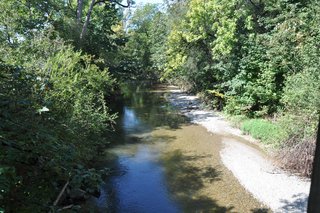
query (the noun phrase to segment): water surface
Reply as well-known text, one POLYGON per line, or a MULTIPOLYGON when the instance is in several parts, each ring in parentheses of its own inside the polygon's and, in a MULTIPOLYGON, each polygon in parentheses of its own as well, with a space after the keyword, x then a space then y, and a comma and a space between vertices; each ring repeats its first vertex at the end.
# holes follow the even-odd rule
POLYGON ((221 136, 208 133, 204 128, 189 123, 187 118, 174 109, 165 99, 167 92, 165 87, 157 87, 149 88, 139 86, 137 87, 124 87, 124 97, 117 107, 120 115, 117 120, 116 131, 110 139, 114 146, 106 151, 104 158, 106 166, 111 167, 113 174, 107 178, 101 188, 101 197, 91 200, 93 212, 120 212, 145 213, 164 212, 168 213, 183 212, 268 212, 265 208, 247 192, 243 188, 228 170, 222 165, 219 155, 221 148, 221 136))

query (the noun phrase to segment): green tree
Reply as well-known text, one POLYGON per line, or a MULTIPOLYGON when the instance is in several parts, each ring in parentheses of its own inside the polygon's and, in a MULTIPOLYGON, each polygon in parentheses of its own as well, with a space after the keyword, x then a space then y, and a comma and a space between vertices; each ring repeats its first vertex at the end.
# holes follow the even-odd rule
POLYGON ((127 31, 128 41, 123 51, 123 62, 122 64, 124 76, 135 79, 154 79, 158 78, 156 74, 156 68, 153 64, 152 59, 153 51, 157 51, 154 45, 160 38, 156 37, 161 34, 156 30, 161 30, 157 18, 161 17, 161 12, 159 10, 159 6, 155 4, 147 4, 142 7, 138 7, 130 19, 127 26, 127 31))
POLYGON ((102 172, 87 167, 89 162, 97 154, 97 150, 107 146, 106 131, 110 130, 115 116, 109 112, 108 106, 115 89, 116 82, 111 75, 107 65, 112 65, 113 61, 108 61, 108 55, 118 51, 118 35, 112 30, 113 26, 119 23, 120 13, 113 4, 105 4, 104 8, 99 6, 92 14, 86 41, 82 47, 78 45, 78 31, 71 33, 76 27, 77 17, 73 12, 77 3, 73 1, 38 1, 1 1, 0 5, 3 10, 0 16, 0 144, 0 207, 7 211, 32 212, 48 211, 53 205, 53 201, 63 186, 67 181, 69 189, 81 189, 91 193, 96 190, 101 181, 102 172), (102 41, 106 46, 97 48, 102 41))

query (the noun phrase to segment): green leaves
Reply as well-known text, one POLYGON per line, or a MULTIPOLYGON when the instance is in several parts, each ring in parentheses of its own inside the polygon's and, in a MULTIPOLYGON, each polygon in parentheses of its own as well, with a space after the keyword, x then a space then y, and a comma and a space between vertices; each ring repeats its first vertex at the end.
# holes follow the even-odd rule
MULTIPOLYGON (((0 193, 0 205, 7 211, 15 211, 38 212, 47 211, 53 200, 60 183, 73 178, 75 165, 81 164, 86 165, 95 155, 98 148, 104 147, 106 131, 110 130, 116 116, 110 113, 108 107, 111 97, 115 91, 116 81, 109 70, 115 71, 118 66, 115 55, 124 43, 124 33, 120 30, 114 31, 113 26, 120 25, 121 11, 116 8, 114 4, 107 3, 96 5, 93 10, 85 41, 79 42, 79 31, 75 12, 77 1, 67 1, 62 0, 50 1, 29 0, 15 1, 9 0, 0 2, 1 11, 0 18, 0 150, 1 174, 0 178, 1 188, 6 191, 0 193), (22 177, 18 185, 15 177, 22 177)), ((98 180, 101 174, 87 169, 83 166, 82 173, 91 172, 90 175, 98 180)), ((100 181, 90 181, 90 187, 97 187, 100 181)), ((84 0, 84 13, 88 10, 89 2, 84 0)))
POLYGON ((83 167, 84 166, 78 165, 77 166, 73 171, 74 175, 73 173, 70 183, 70 184, 73 188, 85 190, 87 192, 93 194, 99 191, 99 187, 102 183, 103 181, 102 177, 110 173, 109 169, 107 169, 97 170, 93 168, 88 170, 83 167))
MULTIPOLYGON (((186 89, 193 92, 202 92, 212 105, 220 107, 224 104, 224 108, 228 113, 244 115, 250 117, 273 117, 281 123, 281 127, 286 133, 286 137, 291 137, 295 140, 311 141, 315 133, 315 127, 320 106, 319 99, 319 78, 320 54, 319 50, 320 36, 319 28, 320 18, 318 13, 320 6, 318 1, 307 1, 303 2, 283 0, 261 1, 191 0, 181 2, 171 3, 168 9, 162 14, 164 30, 158 37, 154 37, 154 33, 150 28, 153 23, 157 23, 157 16, 146 16, 146 18, 139 17, 134 21, 141 20, 140 24, 141 28, 132 28, 131 43, 132 55, 140 55, 140 60, 144 61, 141 52, 146 51, 149 58, 158 60, 149 60, 147 64, 140 63, 136 68, 150 69, 155 66, 161 70, 161 80, 177 84, 186 89), (225 95, 224 101, 207 91, 215 91, 225 95), (152 46, 158 44, 159 51, 153 51, 152 46), (159 42, 151 42, 153 38, 158 38, 159 42)), ((258 121, 259 126, 265 126, 258 121)))
MULTIPOLYGON (((1 53, 4 59, 11 58, 7 63, 1 61, 0 96, 0 117, 1 121, 0 130, 1 140, 0 159, 2 168, 12 168, 18 175, 23 177, 18 186, 14 184, 16 178, 7 170, 1 174, 1 186, 5 191, 5 196, 2 192, 1 206, 5 206, 8 211, 13 210, 20 211, 14 206, 10 205, 11 200, 17 198, 25 200, 25 204, 21 205, 21 209, 27 209, 37 206, 37 211, 49 204, 54 197, 56 188, 52 186, 71 177, 67 174, 72 172, 75 165, 80 163, 84 164, 95 156, 96 146, 101 143, 103 133, 109 129, 115 117, 109 113, 106 101, 112 93, 115 83, 107 68, 102 69, 95 64, 96 60, 92 57, 79 51, 74 51, 72 46, 66 45, 60 39, 50 40, 51 33, 45 36, 41 33, 32 40, 26 40, 17 48, 9 48, 10 51, 1 53), (37 196, 43 199, 35 201, 37 196)), ((90 181, 91 186, 98 187, 99 181, 90 181)), ((98 180, 99 172, 94 177, 98 180)))
POLYGON ((12 187, 16 184, 18 184, 18 179, 16 176, 15 168, 11 167, 0 165, 0 203, 4 198, 10 191, 11 187, 12 187))
POLYGON ((120 78, 126 79, 157 80, 159 77, 160 68, 164 67, 162 62, 164 47, 164 41, 167 31, 165 22, 167 19, 166 15, 161 12, 158 5, 152 4, 147 4, 142 7, 138 7, 128 21, 127 32, 128 41, 123 49, 123 52, 119 54, 121 60, 120 67, 122 69, 117 75, 121 74, 120 78))

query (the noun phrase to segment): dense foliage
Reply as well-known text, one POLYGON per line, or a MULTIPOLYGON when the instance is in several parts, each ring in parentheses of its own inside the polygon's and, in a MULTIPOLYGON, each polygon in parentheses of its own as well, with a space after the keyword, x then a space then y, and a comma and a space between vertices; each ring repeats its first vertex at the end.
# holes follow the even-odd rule
POLYGON ((93 194, 97 192, 98 187, 102 180, 101 176, 108 171, 90 168, 89 163, 100 150, 108 144, 106 133, 111 127, 115 117, 109 110, 110 99, 115 91, 116 82, 110 72, 115 72, 117 66, 111 55, 116 54, 123 41, 122 34, 112 30, 120 25, 121 12, 114 3, 107 2, 98 4, 94 6, 85 34, 80 38, 81 29, 88 17, 90 1, 44 1, 30 0, 16 1, 0 1, 0 7, 2 11, 0 15, 0 169, 0 212, 3 208, 9 212, 33 212, 54 211, 64 204, 70 204, 72 198, 62 197, 56 204, 54 201, 63 187, 67 183, 68 196, 77 190, 93 194), (75 12, 79 6, 79 2, 83 2, 82 15, 78 23, 75 12))
POLYGON ((320 26, 320 2, 315 0, 300 1, 294 0, 210 0, 206 1, 194 0, 168 1, 163 5, 148 4, 125 12, 115 0, 57 0, 53 1, 25 0, 17 1, 8 0, 0 2, 0 110, 0 210, 26 212, 54 211, 73 202, 71 192, 95 193, 105 170, 90 168, 90 162, 99 151, 108 144, 107 136, 116 116, 110 112, 109 107, 117 86, 117 79, 161 80, 177 84, 191 92, 200 93, 212 107, 243 118, 242 129, 267 143, 281 148, 279 156, 285 165, 306 175, 310 174, 320 102, 320 26), (63 186, 67 186, 65 196, 54 202, 63 186))
POLYGON ((320 102, 320 76, 319 72, 320 62, 319 44, 320 40, 319 16, 320 5, 318 1, 274 0, 270 1, 242 0, 211 0, 207 1, 191 0, 169 2, 166 9, 150 10, 150 4, 140 9, 133 15, 138 19, 137 23, 146 23, 145 19, 141 17, 142 11, 147 19, 149 28, 139 25, 135 25, 131 32, 134 36, 130 37, 132 43, 141 43, 141 36, 145 35, 142 40, 147 46, 139 46, 147 54, 150 64, 145 65, 154 72, 160 73, 161 79, 178 84, 189 91, 202 93, 209 104, 230 114, 237 115, 245 115, 245 129, 249 132, 263 136, 265 129, 261 126, 268 126, 268 129, 282 129, 275 137, 274 145, 283 147, 285 151, 282 156, 294 156, 294 164, 286 157, 286 164, 306 174, 310 174, 310 169, 303 171, 293 165, 306 164, 310 165, 314 147, 316 127, 319 114, 320 102), (263 118, 270 121, 263 122, 260 120, 247 122, 247 118, 263 118), (149 47, 157 46, 159 51, 153 50, 149 47), (156 32, 152 28, 153 24, 157 26, 156 32), (296 159, 302 159, 300 164, 296 159), (160 19, 162 24, 157 24, 160 19), (161 37, 156 33, 161 32, 161 37), (155 58, 160 60, 149 60, 155 58), (301 156, 295 154, 300 152, 301 156))
POLYGON ((163 66, 164 58, 163 52, 165 51, 165 39, 167 35, 166 27, 165 27, 167 20, 160 12, 160 6, 155 4, 148 4, 143 7, 138 7, 130 17, 126 25, 126 35, 127 41, 125 45, 122 49, 122 52, 119 56, 121 60, 121 69, 119 71, 125 79, 151 80, 155 80, 159 79, 160 73, 164 68, 163 66))

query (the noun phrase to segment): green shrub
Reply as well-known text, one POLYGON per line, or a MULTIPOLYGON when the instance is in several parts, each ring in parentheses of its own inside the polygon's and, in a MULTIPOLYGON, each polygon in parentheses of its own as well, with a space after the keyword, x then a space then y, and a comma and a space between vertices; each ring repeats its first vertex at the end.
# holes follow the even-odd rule
POLYGON ((318 121, 320 105, 320 80, 318 70, 314 69, 312 71, 308 70, 294 75, 289 77, 286 83, 282 100, 285 106, 284 115, 281 120, 282 126, 292 135, 299 135, 299 138, 302 139, 308 137, 315 137, 316 133, 317 121, 318 121))
POLYGON ((14 210, 21 213, 22 208, 26 212, 46 212, 64 183, 75 178, 84 176, 82 186, 86 191, 94 190, 101 180, 99 171, 84 167, 96 156, 97 150, 108 143, 103 136, 110 126, 115 116, 110 113, 107 106, 109 97, 112 92, 115 83, 108 70, 98 67, 95 60, 90 56, 79 51, 74 51, 72 47, 67 45, 60 39, 52 40, 47 35, 39 34, 31 41, 25 41, 17 48, 8 47, 6 51, 0 51, 0 143, 1 147, 0 152, 0 206, 5 208, 8 212, 14 210), (19 207, 11 200, 17 200, 18 198, 25 201, 19 207), (84 165, 80 173, 74 168, 78 165, 84 165), (32 55, 27 52, 34 51, 32 55))

